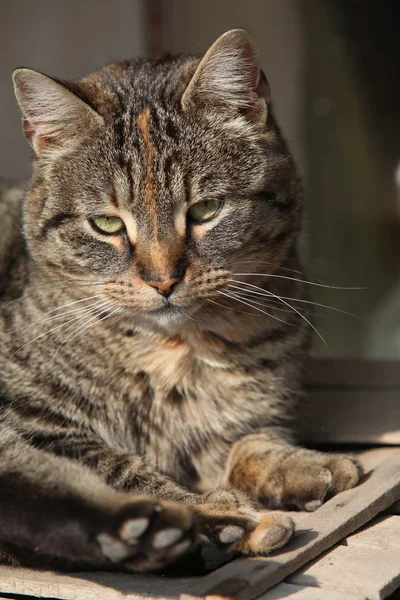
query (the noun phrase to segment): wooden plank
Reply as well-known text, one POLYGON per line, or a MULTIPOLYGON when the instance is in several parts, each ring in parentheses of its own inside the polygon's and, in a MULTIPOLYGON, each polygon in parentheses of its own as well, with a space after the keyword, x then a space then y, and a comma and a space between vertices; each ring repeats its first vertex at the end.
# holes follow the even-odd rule
POLYGON ((394 550, 388 551, 365 547, 351 547, 339 546, 331 551, 311 565, 294 574, 288 581, 298 585, 319 587, 323 589, 325 595, 325 589, 366 597, 370 600, 382 600, 394 591, 400 584, 400 550, 394 550))
POLYGON ((68 574, 0 566, 0 593, 41 598, 53 598, 65 600, 110 600, 176 600, 196 578, 166 578, 155 575, 128 574, 105 572, 92 572, 68 574))
POLYGON ((284 599, 295 600, 366 600, 366 596, 356 596, 330 590, 317 588, 316 587, 302 586, 285 583, 281 583, 268 592, 258 597, 257 600, 280 600, 284 599))
POLYGON ((229 593, 228 597, 237 600, 251 600, 283 580, 295 571, 365 524, 379 513, 387 508, 400 498, 400 451, 396 453, 382 464, 359 486, 338 495, 324 505, 317 511, 304 518, 292 541, 281 552, 269 557, 243 558, 226 565, 195 583, 187 592, 181 595, 181 600, 208 597, 216 587, 234 579, 243 583, 242 589, 229 593))
POLYGON ((399 447, 387 446, 385 447, 377 447, 370 449, 361 451, 357 450, 354 453, 360 461, 364 468, 366 474, 376 468, 386 460, 392 456, 399 452, 399 447))
POLYGON ((341 444, 385 444, 400 445, 400 388, 373 390, 374 389, 348 388, 339 389, 331 388, 311 391, 302 408, 303 416, 299 434, 300 439, 306 443, 341 444))
POLYGON ((400 501, 397 501, 385 511, 385 512, 389 514, 400 515, 400 501))
POLYGON ((311 358, 307 361, 306 370, 306 385, 312 387, 363 387, 361 388, 370 387, 380 388, 393 387, 400 387, 400 370, 398 361, 385 361, 361 359, 323 359, 311 358))
POLYGON ((379 516, 361 530, 350 536, 342 543, 348 547, 363 547, 374 548, 384 550, 389 550, 393 549, 400 552, 400 516, 388 516, 379 516))

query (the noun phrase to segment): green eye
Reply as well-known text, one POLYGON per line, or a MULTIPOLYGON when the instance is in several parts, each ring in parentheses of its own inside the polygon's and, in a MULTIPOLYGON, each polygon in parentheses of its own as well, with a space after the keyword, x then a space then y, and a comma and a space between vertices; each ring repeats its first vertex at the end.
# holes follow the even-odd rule
POLYGON ((217 214, 221 207, 223 203, 222 201, 212 200, 200 202, 191 206, 188 212, 188 216, 192 221, 197 222, 205 222, 213 218, 217 214))
POLYGON ((100 216, 92 218, 92 221, 96 228, 101 232, 107 234, 114 234, 119 233, 126 228, 125 227, 123 220, 118 217, 100 216))

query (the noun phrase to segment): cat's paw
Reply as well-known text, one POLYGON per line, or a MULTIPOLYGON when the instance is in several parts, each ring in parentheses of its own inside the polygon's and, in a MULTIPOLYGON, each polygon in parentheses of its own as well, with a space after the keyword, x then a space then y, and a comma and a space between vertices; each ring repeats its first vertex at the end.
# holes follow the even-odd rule
POLYGON ((295 447, 288 452, 283 452, 271 470, 270 460, 265 462, 265 468, 263 473, 263 461, 258 463, 258 480, 257 499, 271 508, 295 508, 308 511, 313 511, 320 507, 322 503, 338 493, 356 486, 363 475, 363 469, 359 462, 353 457, 344 455, 327 454, 295 447))
POLYGON ((97 540, 103 557, 109 561, 137 571, 146 571, 159 569, 172 562, 191 549, 197 540, 197 528, 195 516, 188 508, 175 503, 144 498, 133 501, 122 508, 118 513, 112 528, 97 535, 97 540))
POLYGON ((278 512, 261 513, 256 511, 253 504, 242 492, 226 490, 218 490, 205 494, 199 498, 205 501, 193 507, 198 517, 200 533, 201 554, 207 569, 214 569, 236 556, 241 555, 251 556, 260 555, 265 555, 281 547, 287 543, 293 534, 294 526, 293 522, 288 516, 278 512))

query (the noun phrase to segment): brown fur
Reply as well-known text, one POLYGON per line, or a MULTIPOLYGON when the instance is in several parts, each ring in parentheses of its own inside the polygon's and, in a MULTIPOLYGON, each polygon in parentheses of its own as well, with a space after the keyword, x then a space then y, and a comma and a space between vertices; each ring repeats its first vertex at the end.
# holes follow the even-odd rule
POLYGON ((301 220, 301 191, 294 164, 273 116, 268 85, 259 68, 257 52, 247 31, 235 30, 221 36, 202 61, 195 57, 169 57, 155 61, 129 61, 113 64, 75 83, 54 80, 23 68, 14 74, 16 93, 35 155, 32 180, 22 205, 22 193, 4 187, 0 213, 5 235, 0 242, 2 308, 1 312, 0 537, 9 560, 107 566, 111 562, 134 569, 155 569, 192 548, 198 530, 208 566, 214 566, 213 549, 224 549, 225 553, 264 554, 288 541, 294 524, 282 513, 258 514, 256 502, 278 509, 291 505, 312 510, 328 496, 356 484, 361 472, 355 460, 310 452, 293 446, 292 420, 300 397, 302 369, 310 338, 310 321, 301 314, 307 305, 307 282, 297 258, 296 240, 301 220), (189 219, 193 202, 218 201, 221 209, 206 223, 189 219), (92 218, 105 215, 122 218, 126 230, 107 236, 97 228, 92 218), (167 299, 151 284, 174 281, 167 299))

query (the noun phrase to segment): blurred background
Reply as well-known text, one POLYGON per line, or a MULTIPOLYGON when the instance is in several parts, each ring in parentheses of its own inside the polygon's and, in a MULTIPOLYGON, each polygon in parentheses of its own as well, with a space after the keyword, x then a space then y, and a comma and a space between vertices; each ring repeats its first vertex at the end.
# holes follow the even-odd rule
MULTIPOLYGON (((4 0, 0 4, 0 132, 0 176, 15 180, 29 177, 30 152, 21 132, 19 112, 12 92, 11 73, 16 67, 27 66, 61 78, 74 79, 115 60, 141 56, 157 56, 165 52, 203 53, 220 34, 232 27, 245 27, 253 33, 259 45, 263 68, 271 85, 275 111, 304 181, 306 209, 305 228, 302 244, 303 259, 312 281, 314 302, 323 305, 316 308, 316 325, 325 342, 315 335, 314 355, 330 357, 366 357, 380 359, 400 359, 400 113, 399 40, 400 4, 397 0, 204 0, 4 0), (338 311, 351 312, 353 317, 338 311)), ((307 306, 297 304, 298 308, 307 314, 307 306)))

